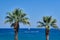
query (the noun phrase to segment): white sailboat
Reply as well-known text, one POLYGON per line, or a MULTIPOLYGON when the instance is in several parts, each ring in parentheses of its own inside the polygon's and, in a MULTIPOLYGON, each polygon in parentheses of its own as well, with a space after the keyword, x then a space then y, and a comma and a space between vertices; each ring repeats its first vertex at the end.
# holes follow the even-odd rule
POLYGON ((27 29, 30 30, 30 27, 27 29))

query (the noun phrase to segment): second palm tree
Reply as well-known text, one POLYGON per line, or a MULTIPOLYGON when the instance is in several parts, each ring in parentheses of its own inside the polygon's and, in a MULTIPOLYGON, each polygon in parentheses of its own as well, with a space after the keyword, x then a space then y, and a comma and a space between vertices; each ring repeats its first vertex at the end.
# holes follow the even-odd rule
POLYGON ((53 28, 58 28, 56 24, 56 19, 52 19, 52 16, 44 16, 43 18, 43 22, 39 21, 37 22, 39 23, 38 27, 45 27, 46 29, 45 28, 46 36, 46 40, 49 40, 49 30, 51 25, 53 28))

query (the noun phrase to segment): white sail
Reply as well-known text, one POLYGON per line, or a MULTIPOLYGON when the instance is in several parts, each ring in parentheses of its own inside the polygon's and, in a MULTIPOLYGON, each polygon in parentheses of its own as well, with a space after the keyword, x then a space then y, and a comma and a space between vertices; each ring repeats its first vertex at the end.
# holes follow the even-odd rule
POLYGON ((27 29, 30 30, 30 27, 27 29))

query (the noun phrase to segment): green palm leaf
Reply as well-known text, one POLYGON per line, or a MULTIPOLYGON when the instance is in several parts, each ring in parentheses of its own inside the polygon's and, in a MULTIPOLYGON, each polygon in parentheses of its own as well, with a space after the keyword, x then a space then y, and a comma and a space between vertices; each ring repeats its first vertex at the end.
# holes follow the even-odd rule
POLYGON ((46 25, 42 22, 40 21, 36 22, 39 23, 38 27, 42 27, 46 25))
POLYGON ((39 21, 38 20, 39 25, 37 26, 41 27, 46 26, 44 27, 49 29, 51 27, 49 26, 56 28, 58 28, 56 24, 56 19, 53 19, 52 16, 44 16, 43 18, 43 22, 39 21))
POLYGON ((18 22, 25 24, 29 24, 31 23, 27 20, 30 19, 26 17, 26 14, 21 10, 23 9, 16 9, 11 13, 12 12, 7 12, 8 16, 6 16, 7 21, 6 19, 5 23, 9 22, 13 24, 13 23, 18 22))

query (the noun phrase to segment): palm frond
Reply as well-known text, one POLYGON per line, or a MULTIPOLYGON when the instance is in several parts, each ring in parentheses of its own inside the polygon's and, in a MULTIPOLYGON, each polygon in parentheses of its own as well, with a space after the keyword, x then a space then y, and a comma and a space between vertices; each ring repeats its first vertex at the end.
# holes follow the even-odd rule
POLYGON ((5 23, 9 23, 7 22, 11 23, 14 21, 10 19, 9 19, 5 21, 5 23))
POLYGON ((14 13, 13 11, 13 15, 14 15, 18 16, 19 14, 19 9, 15 9, 14 13))
POLYGON ((46 23, 47 18, 45 17, 43 17, 43 22, 46 23))
POLYGON ((8 12, 6 13, 10 16, 12 16, 12 13, 8 12))
POLYGON ((21 17, 22 18, 26 16, 26 14, 22 14, 21 17))
POLYGON ((22 18, 21 22, 24 24, 30 24, 30 21, 29 23, 28 18, 22 18))
POLYGON ((50 23, 52 19, 52 17, 51 15, 48 19, 48 23, 50 23))
POLYGON ((53 19, 51 23, 53 24, 56 23, 56 19, 53 19))
POLYGON ((39 23, 38 27, 42 27, 46 25, 42 22, 40 21, 36 22, 39 23))
POLYGON ((53 28, 57 28, 59 27, 55 24, 51 24, 51 25, 53 28))
POLYGON ((11 27, 14 27, 15 23, 13 23, 12 22, 11 27))
POLYGON ((44 25, 44 23, 40 21, 36 22, 43 25, 44 25))
POLYGON ((6 16, 6 19, 11 19, 11 17, 10 16, 6 16))

